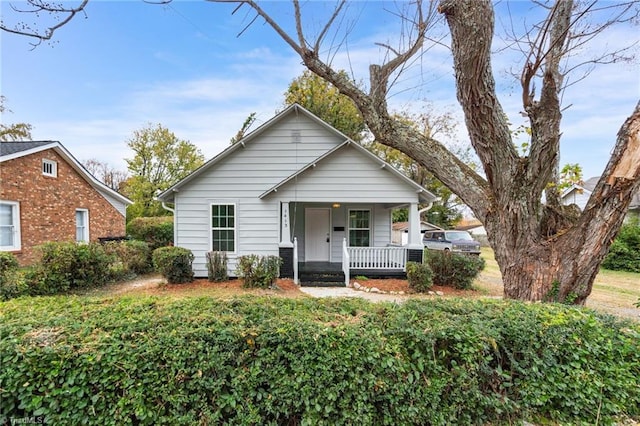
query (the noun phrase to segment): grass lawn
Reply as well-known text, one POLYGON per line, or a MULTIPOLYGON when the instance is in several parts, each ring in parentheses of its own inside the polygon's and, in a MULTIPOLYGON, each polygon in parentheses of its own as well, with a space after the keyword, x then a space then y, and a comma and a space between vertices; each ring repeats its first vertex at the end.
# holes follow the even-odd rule
MULTIPOLYGON (((596 309, 622 316, 640 318, 640 309, 634 306, 640 299, 640 274, 634 273, 601 269, 596 278, 592 292, 587 301, 587 306, 596 309)), ((486 261, 485 269, 474 283, 474 287, 481 292, 490 296, 502 296, 502 282, 500 270, 494 257, 493 250, 489 248, 483 248, 481 255, 486 261)))

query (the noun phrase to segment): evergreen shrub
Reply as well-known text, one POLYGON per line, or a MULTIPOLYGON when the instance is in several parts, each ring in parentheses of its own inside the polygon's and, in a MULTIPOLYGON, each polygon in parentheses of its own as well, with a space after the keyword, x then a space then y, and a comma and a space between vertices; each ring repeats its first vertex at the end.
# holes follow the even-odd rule
POLYGON ((12 253, 6 252, 0 252, 0 300, 6 300, 28 294, 28 288, 24 280, 24 276, 19 269, 19 264, 17 258, 12 253))
POLYGON ((85 244, 79 244, 75 242, 48 242, 38 247, 41 256, 39 261, 25 273, 25 279, 29 287, 30 295, 52 295, 71 290, 105 285, 110 279, 109 268, 113 258, 107 254, 101 244, 93 242, 85 244))
POLYGON ((470 289, 474 280, 477 276, 485 267, 485 260, 478 256, 459 254, 443 251, 425 250, 425 257, 433 272, 433 283, 436 285, 448 286, 460 289, 470 289))
POLYGON ((248 297, 231 299, 147 297, 121 298, 50 297, 12 300, 0 303, 0 411, 7 419, 40 416, 49 424, 118 425, 234 424, 393 425, 470 425, 535 423, 540 424, 632 424, 640 420, 640 324, 594 313, 587 309, 551 304, 530 304, 499 300, 485 301, 455 299, 413 300, 402 304, 372 303, 357 299, 291 299, 248 297))
POLYGON ((407 280, 410 288, 419 293, 428 291, 433 286, 433 274, 429 265, 425 263, 407 262, 406 268, 407 280))
POLYGON ((193 253, 189 250, 181 247, 169 246, 167 247, 161 247, 154 250, 152 256, 154 268, 166 278, 168 283, 173 284, 185 283, 193 281, 194 273, 193 274, 192 264, 194 257, 193 253))

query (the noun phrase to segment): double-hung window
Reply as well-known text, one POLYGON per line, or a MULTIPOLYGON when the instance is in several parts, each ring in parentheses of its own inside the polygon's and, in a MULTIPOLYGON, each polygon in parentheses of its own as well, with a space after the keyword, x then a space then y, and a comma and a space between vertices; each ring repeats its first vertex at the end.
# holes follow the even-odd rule
POLYGON ((236 252, 236 208, 234 203, 226 203, 222 204, 211 204, 211 221, 212 243, 212 251, 236 252))
POLYGON ((371 214, 370 210, 349 210, 349 246, 356 247, 366 247, 370 246, 371 226, 371 214))
POLYGON ((21 249, 20 228, 20 220, 19 203, 8 201, 0 201, 0 251, 16 251, 21 249))
POLYGON ((75 213, 76 219, 76 242, 89 242, 89 229, 88 210, 84 209, 77 209, 75 213))

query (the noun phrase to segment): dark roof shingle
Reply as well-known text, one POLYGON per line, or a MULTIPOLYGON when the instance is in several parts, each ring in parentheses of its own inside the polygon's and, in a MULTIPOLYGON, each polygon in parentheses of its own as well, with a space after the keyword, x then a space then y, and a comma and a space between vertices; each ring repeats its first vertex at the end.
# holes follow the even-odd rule
POLYGON ((0 156, 10 155, 42 146, 48 144, 55 143, 55 141, 15 141, 17 142, 9 141, 9 142, 3 140, 0 144, 0 156))

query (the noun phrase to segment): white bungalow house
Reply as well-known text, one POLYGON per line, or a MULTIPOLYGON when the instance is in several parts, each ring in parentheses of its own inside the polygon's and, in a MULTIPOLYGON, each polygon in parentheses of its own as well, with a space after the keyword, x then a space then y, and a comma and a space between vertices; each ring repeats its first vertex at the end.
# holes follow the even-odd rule
POLYGON ((158 196, 161 201, 174 204, 174 244, 191 250, 195 257, 193 268, 196 276, 207 276, 205 254, 210 251, 226 251, 229 260, 228 273, 234 277, 237 260, 242 255, 280 255, 283 259, 280 275, 299 281, 317 281, 317 278, 305 278, 303 273, 313 271, 325 276, 331 271, 338 271, 341 282, 348 282, 350 273, 384 275, 404 272, 407 260, 421 261, 423 249, 421 240, 418 204, 433 202, 434 195, 358 144, 299 105, 292 105, 236 143, 230 146, 191 174, 158 196), (392 246, 392 209, 409 206, 409 231, 408 244, 402 247, 392 246))

